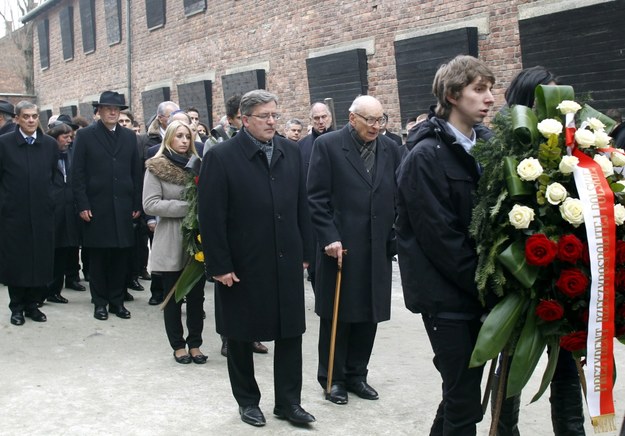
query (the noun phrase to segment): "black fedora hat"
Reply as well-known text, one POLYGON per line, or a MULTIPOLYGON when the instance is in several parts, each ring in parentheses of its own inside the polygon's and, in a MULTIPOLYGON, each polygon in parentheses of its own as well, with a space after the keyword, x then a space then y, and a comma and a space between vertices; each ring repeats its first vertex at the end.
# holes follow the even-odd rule
POLYGON ((77 124, 73 123, 69 115, 65 114, 61 114, 57 117, 56 122, 61 122, 70 126, 73 130, 77 130, 79 127, 77 124))
POLYGON ((8 114, 14 116, 16 115, 14 111, 14 105, 9 102, 4 100, 0 100, 0 112, 8 114))
POLYGON ((125 104, 125 100, 124 95, 114 91, 104 91, 101 95, 99 101, 91 103, 95 107, 103 105, 119 107, 121 110, 129 108, 125 104))

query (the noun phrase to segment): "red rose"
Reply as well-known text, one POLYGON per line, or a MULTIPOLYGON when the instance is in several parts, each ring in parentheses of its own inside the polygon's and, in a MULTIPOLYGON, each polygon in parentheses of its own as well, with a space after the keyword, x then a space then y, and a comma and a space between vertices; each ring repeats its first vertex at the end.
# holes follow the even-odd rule
POLYGON ((587 332, 585 331, 576 331, 560 338, 560 347, 564 349, 572 352, 585 349, 586 348, 587 332))
POLYGON ((199 176, 194 176, 194 181, 195 185, 198 185, 199 181, 199 176))
POLYGON ((560 276, 555 284, 558 289, 564 294, 570 298, 575 298, 585 293, 589 284, 589 280, 581 270, 572 268, 573 269, 567 269, 562 271, 560 276))
POLYGON ((616 256, 615 260, 618 265, 622 265, 625 264, 625 241, 620 240, 616 240, 616 256))
POLYGON ((571 234, 567 234, 562 236, 558 242, 558 257, 560 260, 574 264, 581 258, 583 250, 583 243, 575 236, 571 234))
POLYGON ((564 312, 564 308, 557 301, 553 300, 541 300, 536 309, 536 315, 540 318, 545 321, 554 321, 562 318, 564 312))
POLYGON ((549 239, 545 234, 534 234, 527 239, 525 247, 525 254, 528 265, 545 266, 553 261, 558 252, 557 244, 549 239))
POLYGON ((590 264, 589 252, 589 248, 587 242, 584 242, 583 245, 583 249, 581 258, 584 265, 589 266, 590 264))

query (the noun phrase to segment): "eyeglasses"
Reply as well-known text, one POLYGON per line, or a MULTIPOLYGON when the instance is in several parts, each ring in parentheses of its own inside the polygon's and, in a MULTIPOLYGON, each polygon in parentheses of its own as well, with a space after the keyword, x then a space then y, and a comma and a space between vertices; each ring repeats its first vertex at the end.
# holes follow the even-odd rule
POLYGON ((280 113, 265 113, 263 114, 250 114, 249 116, 255 117, 259 119, 264 121, 268 121, 270 117, 274 119, 274 120, 278 120, 282 117, 280 113))
POLYGON ((360 117, 365 121, 368 126, 373 127, 377 123, 381 126, 385 126, 387 122, 387 118, 383 116, 378 118, 374 117, 365 117, 360 114, 353 112, 354 114, 359 116, 360 117))

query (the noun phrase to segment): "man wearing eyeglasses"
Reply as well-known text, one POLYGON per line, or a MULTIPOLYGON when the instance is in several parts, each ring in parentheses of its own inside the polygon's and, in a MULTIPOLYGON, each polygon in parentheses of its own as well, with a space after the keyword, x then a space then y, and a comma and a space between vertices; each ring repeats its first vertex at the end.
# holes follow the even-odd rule
POLYGON ((206 273, 215 280, 215 315, 217 332, 227 339, 227 363, 231 386, 243 422, 255 426, 263 426, 267 422, 259 406, 261 394, 254 376, 253 345, 255 341, 275 341, 274 375, 275 397, 274 415, 297 424, 309 424, 316 419, 301 407, 302 367, 302 335, 305 329, 303 270, 311 254, 310 221, 306 199, 305 178, 301 156, 296 144, 276 134, 277 120, 281 117, 277 110, 277 97, 263 89, 247 92, 241 99, 240 108, 243 127, 237 135, 210 148, 203 159, 198 186, 198 215, 204 251, 206 273))
POLYGON ((356 97, 349 110, 349 123, 339 131, 328 133, 317 138, 313 148, 308 175, 308 196, 313 226, 321 255, 317 263, 317 278, 315 310, 320 317, 318 381, 325 390, 327 382, 329 348, 338 265, 342 265, 342 281, 336 338, 336 345, 331 392, 326 394, 326 399, 337 404, 347 404, 349 390, 364 399, 373 400, 379 398, 376 390, 367 383, 368 364, 374 343, 378 323, 390 319, 392 265, 391 260, 395 253, 393 224, 395 217, 396 184, 394 174, 401 160, 400 149, 393 141, 379 133, 386 122, 381 103, 373 96, 356 97))

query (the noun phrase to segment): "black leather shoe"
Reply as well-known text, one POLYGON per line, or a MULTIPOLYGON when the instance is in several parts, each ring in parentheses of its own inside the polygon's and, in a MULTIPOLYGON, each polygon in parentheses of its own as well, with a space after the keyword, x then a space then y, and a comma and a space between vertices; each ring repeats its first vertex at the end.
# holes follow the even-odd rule
POLYGON ((347 390, 354 393, 361 398, 369 400, 377 400, 379 397, 378 392, 365 381, 360 381, 356 382, 347 384, 347 390))
POLYGON ((11 324, 18 326, 22 325, 26 322, 25 321, 24 315, 22 311, 14 311, 16 312, 12 312, 10 319, 11 324))
POLYGON ((36 307, 25 311, 25 316, 26 316, 32 319, 33 321, 38 322, 46 322, 48 317, 36 307))
POLYGON ((198 355, 193 355, 191 356, 191 360, 196 364, 205 364, 207 361, 207 356, 202 354, 196 354, 198 355))
POLYGON ((190 364, 192 360, 192 358, 189 354, 185 354, 181 356, 177 356, 176 353, 176 351, 174 351, 173 354, 175 361, 180 364, 190 364))
POLYGON ((69 281, 71 282, 66 282, 66 284, 65 288, 70 289, 77 291, 86 291, 86 287, 81 284, 77 281, 69 281))
POLYGON ((343 405, 348 403, 348 395, 346 390, 344 386, 337 384, 332 384, 330 393, 326 393, 325 398, 330 401, 336 404, 343 405))
POLYGON ((263 354, 267 354, 269 349, 260 342, 253 342, 253 352, 256 353, 263 354))
POLYGON ((252 405, 254 406, 247 406, 239 407, 239 411, 242 421, 253 426, 258 426, 256 427, 265 426, 266 422, 265 418, 262 412, 258 406, 252 405))
POLYGON ((145 280, 151 280, 151 276, 147 270, 143 270, 140 274, 139 277, 140 279, 145 280))
POLYGON ((316 421, 315 417, 311 414, 307 412, 298 404, 283 406, 275 406, 273 412, 276 417, 280 419, 286 419, 291 422, 297 424, 308 424, 316 421))
POLYGON ((163 302, 163 298, 160 298, 153 295, 150 299, 149 298, 148 304, 153 306, 161 304, 163 302))
POLYGON ((99 320, 107 320, 108 318, 108 314, 107 310, 105 306, 98 306, 96 305, 94 309, 94 318, 95 318, 99 320))
POLYGON ((134 296, 133 296, 128 292, 126 290, 124 297, 124 301, 134 301, 134 296))
POLYGON ((48 297, 47 296, 47 301, 50 302, 56 303, 67 304, 68 302, 69 301, 60 294, 55 294, 48 297))
POLYGON ((223 343, 222 341, 221 354, 223 357, 227 357, 228 353, 227 345, 227 341, 224 341, 223 343))
POLYGON ((130 289, 137 291, 143 291, 144 289, 144 287, 140 284, 136 278, 131 280, 127 283, 127 287, 130 289))
POLYGON ((118 317, 124 319, 129 319, 131 318, 131 314, 123 305, 119 306, 114 306, 116 305, 109 304, 109 312, 114 314, 118 317))

